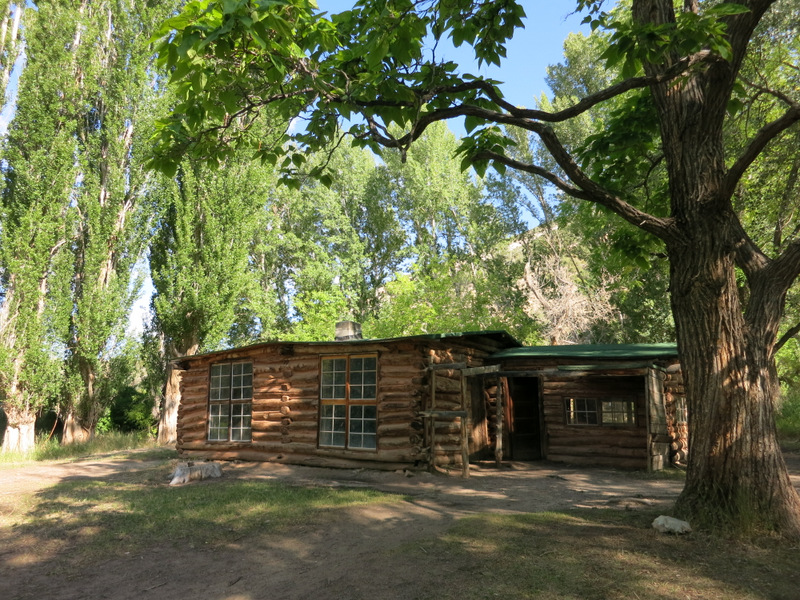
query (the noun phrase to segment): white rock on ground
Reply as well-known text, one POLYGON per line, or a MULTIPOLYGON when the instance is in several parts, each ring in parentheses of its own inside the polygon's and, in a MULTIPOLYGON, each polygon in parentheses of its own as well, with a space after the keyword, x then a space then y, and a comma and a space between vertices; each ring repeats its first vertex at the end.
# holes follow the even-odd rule
POLYGON ((222 471, 221 467, 218 463, 210 462, 197 464, 183 464, 177 466, 171 477, 170 485, 178 485, 200 480, 211 478, 218 478, 222 476, 222 471))
POLYGON ((688 522, 671 517, 662 515, 653 520, 652 527, 662 533, 666 533, 683 534, 691 532, 692 530, 688 522))

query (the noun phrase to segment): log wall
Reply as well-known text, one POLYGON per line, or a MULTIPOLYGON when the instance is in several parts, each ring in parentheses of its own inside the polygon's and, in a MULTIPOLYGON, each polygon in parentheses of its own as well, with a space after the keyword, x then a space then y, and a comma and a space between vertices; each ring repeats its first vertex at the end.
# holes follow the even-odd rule
POLYGON ((432 343, 428 349, 428 362, 431 374, 429 385, 424 402, 425 410, 454 411, 466 409, 467 414, 464 432, 460 418, 456 417, 424 418, 425 445, 430 465, 463 465, 462 438, 465 432, 468 439, 467 460, 484 457, 490 450, 489 432, 493 418, 486 411, 481 377, 467 377, 463 382, 461 369, 483 366, 489 355, 503 348, 501 344, 490 338, 479 338, 471 337, 466 339, 452 338, 432 343), (435 368, 452 364, 454 368, 435 368))
POLYGON ((686 402, 683 378, 680 365, 676 362, 667 367, 665 385, 665 405, 668 422, 668 429, 670 440, 670 459, 673 464, 680 465, 685 465, 688 457, 689 443, 688 423, 685 418, 686 402))
MULTIPOLYGON (((493 457, 496 445, 497 392, 504 375, 487 374, 467 377, 463 384, 461 369, 484 366, 491 354, 502 348, 499 339, 478 336, 445 338, 408 338, 397 340, 318 343, 269 343, 242 349, 184 359, 178 420, 178 451, 183 455, 199 458, 256 460, 345 467, 362 466, 390 468, 463 464, 463 431, 460 417, 425 417, 424 411, 461 411, 463 394, 467 410, 466 433, 469 459, 493 457), (320 357, 372 354, 378 356, 377 417, 377 450, 355 450, 318 447, 320 357), (211 442, 207 441, 209 369, 212 363, 251 359, 253 367, 252 442, 211 442)), ((648 460, 647 409, 645 399, 645 368, 635 369, 609 361, 586 372, 558 369, 576 361, 515 358, 500 366, 510 376, 538 377, 542 381, 543 448, 546 459, 576 464, 646 468, 648 460), (628 397, 636 401, 636 426, 579 426, 566 424, 564 398, 628 397)), ((676 360, 664 365, 664 398, 673 460, 684 457, 689 445, 686 424, 675 419, 684 388, 676 360)))
MULTIPOLYGON (((276 461, 335 466, 372 466, 390 468, 419 464, 427 460, 419 412, 429 393, 428 347, 418 341, 379 343, 366 341, 362 343, 300 344, 268 344, 185 361, 181 387, 182 398, 178 418, 178 449, 181 454, 204 458, 276 461), (353 450, 318 447, 319 391, 320 357, 344 355, 373 354, 378 355, 377 420, 377 450, 353 450), (252 442, 207 442, 208 386, 210 364, 234 360, 253 360, 252 442)), ((450 403, 450 384, 444 381, 442 401, 450 403)))
MULTIPOLYGON (((550 460, 574 464, 648 469, 650 449, 647 443, 655 438, 648 436, 648 410, 646 398, 646 366, 636 367, 608 361, 597 361, 583 370, 571 359, 513 359, 502 365, 502 369, 511 377, 518 375, 540 377, 542 394, 541 400, 545 435, 543 442, 544 457, 550 460), (628 399, 636 402, 636 425, 567 425, 565 402, 567 398, 628 399)), ((663 381, 667 423, 663 434, 664 442, 669 442, 674 449, 689 448, 685 424, 675 423, 676 406, 683 394, 679 365, 674 361, 664 361, 660 366, 664 371, 663 381)), ((499 377, 487 377, 484 392, 488 412, 495 410, 499 377)), ((497 444, 491 428, 489 432, 489 445, 497 444)))

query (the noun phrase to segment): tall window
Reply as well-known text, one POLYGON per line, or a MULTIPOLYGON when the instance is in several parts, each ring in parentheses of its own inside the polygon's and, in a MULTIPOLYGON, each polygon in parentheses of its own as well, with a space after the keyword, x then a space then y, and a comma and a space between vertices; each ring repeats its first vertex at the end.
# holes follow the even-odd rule
POLYGON ((215 364, 211 366, 209 402, 208 441, 251 441, 252 381, 252 362, 247 362, 215 364))
POLYGON ((342 357, 322 358, 321 364, 320 411, 319 440, 320 446, 349 448, 354 449, 377 449, 376 427, 377 423, 376 393, 377 389, 377 356, 346 356, 342 357))
POLYGON ((621 400, 615 399, 611 400, 594 398, 565 398, 565 411, 566 423, 570 425, 614 425, 635 426, 636 422, 635 413, 635 402, 631 400, 621 400))

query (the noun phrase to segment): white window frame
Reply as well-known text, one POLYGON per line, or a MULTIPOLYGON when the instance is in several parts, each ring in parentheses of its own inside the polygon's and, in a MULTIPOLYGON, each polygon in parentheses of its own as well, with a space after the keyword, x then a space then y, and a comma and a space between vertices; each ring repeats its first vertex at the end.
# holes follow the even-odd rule
POLYGON ((211 364, 209 368, 209 396, 207 441, 212 442, 240 442, 247 443, 252 442, 253 361, 231 361, 211 364))

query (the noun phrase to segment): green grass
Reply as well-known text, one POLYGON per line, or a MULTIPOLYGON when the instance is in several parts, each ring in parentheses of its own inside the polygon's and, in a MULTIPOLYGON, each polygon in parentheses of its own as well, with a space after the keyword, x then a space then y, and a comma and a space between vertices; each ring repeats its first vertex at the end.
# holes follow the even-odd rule
POLYGON ((481 515, 462 519, 444 536, 419 547, 408 546, 402 551, 418 555, 421 562, 432 556, 447 556, 447 563, 459 565, 459 576, 443 583, 434 595, 421 596, 419 600, 476 600, 490 598, 553 600, 598 600, 700 598, 707 600, 738 600, 795 599, 800 585, 800 574, 797 569, 797 549, 771 538, 764 538, 754 545, 694 533, 679 537, 655 533, 649 525, 658 513, 604 509, 516 515, 481 515))
POLYGON ((3 540, 3 545, 12 544, 15 539, 25 540, 54 554, 63 554, 71 564, 81 564, 154 546, 173 545, 192 548, 234 543, 242 538, 301 525, 305 527, 323 523, 336 508, 373 503, 399 501, 402 497, 365 489, 298 487, 266 481, 214 480, 184 486, 169 487, 168 482, 169 460, 162 465, 133 472, 123 473, 100 480, 93 479, 65 481, 29 497, 26 509, 8 522, 9 539, 3 540))
POLYGON ((175 451, 157 446, 153 438, 145 432, 122 433, 118 432, 110 432, 97 435, 85 442, 78 442, 67 445, 62 445, 54 439, 39 438, 33 451, 29 453, 0 453, 0 466, 4 464, 16 466, 21 463, 30 462, 78 459, 101 455, 116 454, 133 450, 148 450, 154 452, 154 458, 166 457, 175 455, 175 451))

